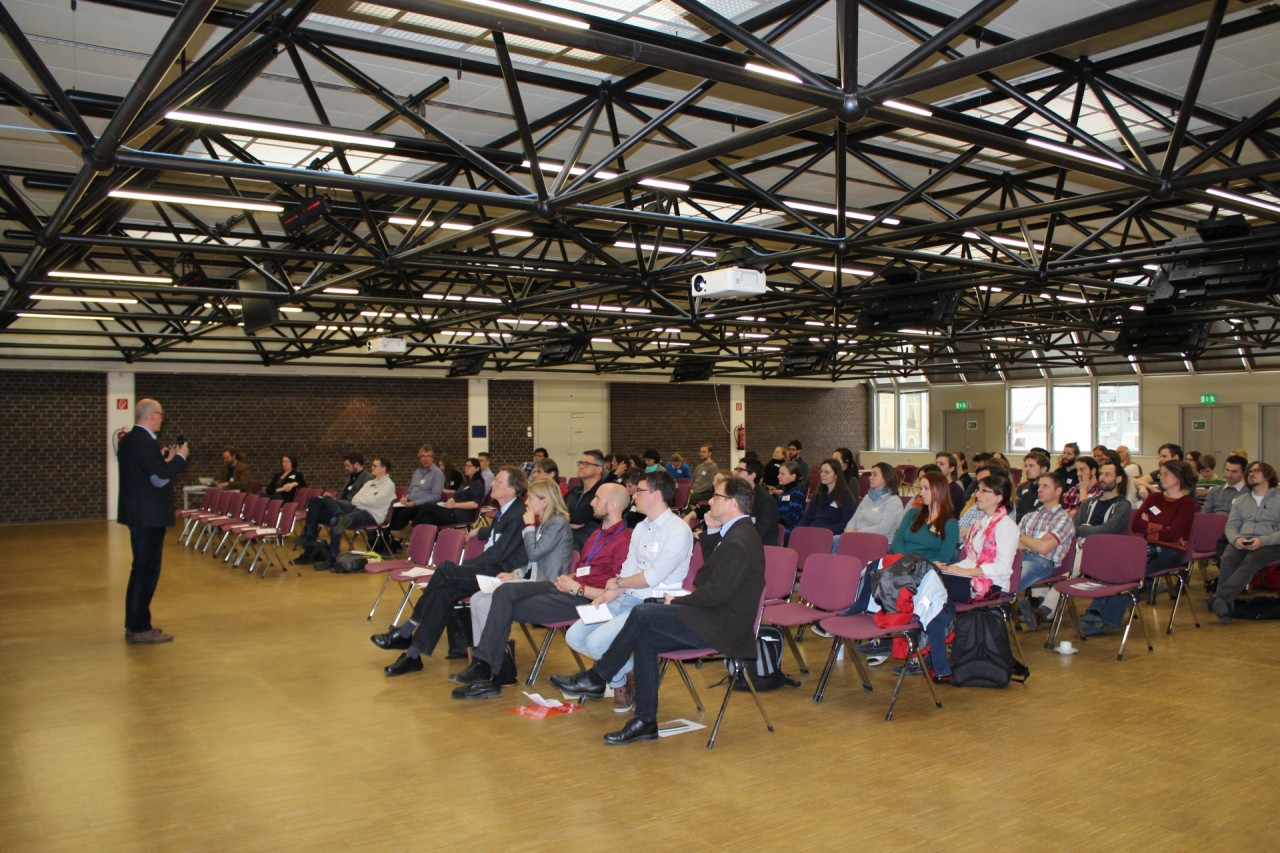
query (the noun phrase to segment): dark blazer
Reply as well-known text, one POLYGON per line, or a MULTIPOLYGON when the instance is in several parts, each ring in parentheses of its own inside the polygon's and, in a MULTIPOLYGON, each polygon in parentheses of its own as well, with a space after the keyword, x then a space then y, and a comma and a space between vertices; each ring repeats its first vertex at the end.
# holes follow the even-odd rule
POLYGON ((755 487, 753 501, 753 511, 754 525, 760 536, 762 544, 774 546, 778 545, 778 537, 779 515, 778 504, 761 483, 755 487))
POLYGON ((595 517, 591 505, 599 487, 606 480, 600 479, 591 489, 584 490, 581 483, 575 484, 564 497, 571 525, 583 525, 573 530, 574 548, 581 552, 590 534, 600 527, 600 522, 595 517))
POLYGON ((673 605, 678 605, 677 616, 682 623, 710 646, 731 657, 754 659, 756 655, 754 625, 764 588, 764 553, 759 536, 748 518, 733 524, 726 535, 713 537, 717 544, 695 578, 695 591, 688 595, 673 599, 673 605))
POLYGON ((474 569, 478 574, 495 575, 501 572, 509 572, 525 567, 528 562, 523 536, 523 519, 524 503, 516 499, 491 527, 480 532, 481 538, 487 541, 494 538, 494 544, 482 552, 479 556, 464 564, 468 568, 474 569))
POLYGON ((120 440, 117 456, 119 477, 117 522, 131 527, 148 528, 172 526, 175 520, 173 480, 186 466, 187 460, 176 454, 168 462, 164 459, 159 444, 143 426, 137 425, 120 440), (150 481, 153 475, 168 482, 158 487, 150 481))

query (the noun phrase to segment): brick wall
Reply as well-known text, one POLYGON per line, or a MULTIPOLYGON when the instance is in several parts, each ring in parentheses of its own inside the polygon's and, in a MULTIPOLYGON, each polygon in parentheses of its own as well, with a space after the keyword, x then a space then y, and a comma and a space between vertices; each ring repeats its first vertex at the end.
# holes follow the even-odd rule
POLYGON ((7 464, 0 466, 0 520, 7 523, 104 517, 106 513, 106 444, 109 440, 105 408, 106 376, 99 373, 0 371, 3 404, 0 408, 0 434, 4 435, 9 449, 7 464))
POLYGON ((426 442, 458 461, 466 455, 468 430, 466 381, 339 377, 254 377, 154 374, 138 374, 135 381, 136 396, 158 398, 167 412, 162 440, 170 440, 181 432, 192 445, 192 460, 177 485, 192 484, 198 476, 215 476, 220 469, 220 449, 229 443, 238 447, 250 460, 253 478, 266 483, 279 468, 279 457, 286 452, 300 456, 300 467, 311 486, 336 487, 342 482, 341 455, 352 450, 363 453, 367 461, 375 454, 385 454, 393 462, 392 479, 404 483, 416 462, 416 449, 426 442))
POLYGON ((527 380, 492 380, 489 384, 489 450, 496 464, 520 464, 532 458, 534 443, 528 432, 528 428, 534 425, 534 382, 527 380))
POLYGON ((657 449, 665 461, 674 452, 680 452, 692 468, 697 464, 699 445, 708 442, 712 444, 714 457, 721 465, 727 458, 724 443, 729 427, 730 388, 724 385, 682 384, 637 384, 613 383, 609 389, 612 445, 603 451, 641 454, 648 448, 657 449))
POLYGON ((774 447, 798 438, 804 445, 802 456, 811 464, 817 464, 838 447, 845 446, 859 454, 869 446, 869 405, 866 385, 826 388, 789 388, 770 384, 745 388, 748 446, 766 461, 774 447))

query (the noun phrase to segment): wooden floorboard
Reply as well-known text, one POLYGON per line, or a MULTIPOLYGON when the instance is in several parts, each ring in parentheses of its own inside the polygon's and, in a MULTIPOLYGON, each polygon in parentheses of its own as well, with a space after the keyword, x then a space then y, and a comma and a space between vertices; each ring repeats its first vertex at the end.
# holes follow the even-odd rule
MULTIPOLYGON (((388 680, 381 669, 395 657, 367 642, 394 611, 385 603, 375 624, 364 620, 381 579, 320 573, 256 578, 168 542, 154 621, 178 638, 164 647, 130 647, 123 642, 123 594, 130 556, 127 531, 105 522, 0 527, 0 684, 0 848, 7 850, 584 850, 645 845, 653 850, 910 849, 1275 849, 1273 825, 1279 622, 1219 626, 1211 618, 1197 631, 1182 612, 1174 635, 1156 634, 1154 654, 1132 636, 1125 661, 1115 660, 1116 636, 1090 642, 1073 658, 1044 651, 1043 634, 1024 637, 1032 679, 1002 691, 941 688, 944 707, 935 711, 920 680, 908 681, 893 722, 883 720, 892 687, 888 666, 875 671, 872 694, 841 664, 821 705, 810 701, 827 642, 804 643, 814 671, 800 687, 763 696, 777 732, 767 733, 747 695, 735 696, 713 752, 699 732, 621 748, 604 747, 599 738, 622 722, 607 702, 568 716, 535 722, 506 712, 523 696, 509 688, 500 701, 453 702, 446 676, 459 662, 430 659, 424 673, 388 680)), ((692 716, 694 708, 675 674, 662 689, 661 717, 692 716)), ((573 670, 573 660, 558 641, 543 676, 573 670)), ((716 665, 693 675, 700 689, 724 672, 716 665)), ((517 655, 523 675, 532 656, 517 632, 517 655)))

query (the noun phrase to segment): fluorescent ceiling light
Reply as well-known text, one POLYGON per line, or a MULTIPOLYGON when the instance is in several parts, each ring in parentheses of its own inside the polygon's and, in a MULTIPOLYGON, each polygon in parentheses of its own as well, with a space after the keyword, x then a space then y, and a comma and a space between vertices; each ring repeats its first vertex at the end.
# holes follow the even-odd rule
MULTIPOLYGON (((833 216, 838 216, 837 208, 803 202, 784 200, 782 204, 793 209, 833 216)), ((875 215, 866 212, 854 210, 845 210, 845 217, 869 222, 875 220, 875 215)), ((895 226, 900 224, 900 220, 893 217, 886 217, 881 224, 895 226)))
POLYGON ((327 287, 322 290, 323 293, 335 295, 359 295, 360 291, 359 289, 339 287, 327 287))
MULTIPOLYGON (((995 235, 990 235, 984 236, 975 231, 965 231, 964 237, 971 240, 981 241, 985 239, 995 243, 1011 247, 1025 249, 1027 248, 1027 243, 1023 240, 995 235)), ((1044 244, 1036 243, 1033 245, 1037 251, 1043 252, 1045 248, 1044 244)))
POLYGON ((994 293, 998 293, 1003 292, 1002 288, 997 286, 979 285, 978 288, 980 290, 994 293))
POLYGON ((469 296, 465 297, 465 301, 474 303, 497 304, 502 304, 501 298, 477 296, 469 296))
POLYGON ((521 229, 496 228, 491 232, 498 235, 527 238, 532 238, 534 235, 532 231, 521 229))
POLYGON ((23 312, 15 312, 17 317, 24 318, 54 319, 61 320, 86 321, 114 321, 115 318, 107 316, 99 316, 84 314, 65 314, 45 313, 23 312))
POLYGON ((55 278, 90 281, 165 284, 172 284, 172 278, 165 276, 154 276, 123 274, 117 274, 106 272, 51 270, 46 273, 49 278, 55 278))
POLYGON ((409 227, 431 227, 435 224, 431 219, 425 219, 420 221, 416 218, 403 216, 392 216, 388 218, 388 223, 409 227))
POLYGON ((283 212, 285 208, 279 204, 235 198, 213 198, 117 189, 109 192, 109 196, 116 198, 145 201, 160 202, 231 209, 278 213, 283 212))
POLYGON ((465 0, 471 4, 494 10, 506 12, 546 22, 583 30, 590 29, 590 25, 587 22, 564 16, 546 12, 537 9, 505 3, 498 0, 465 0))
POLYGON ((385 328, 378 328, 366 326, 350 326, 321 324, 314 327, 317 331, 343 331, 355 333, 365 333, 372 332, 383 333, 387 331, 385 328))
POLYGON ((822 327, 825 328, 826 324, 822 322, 818 321, 805 321, 805 325, 808 326, 822 327))
POLYGON ((297 137, 310 141, 321 140, 367 147, 390 149, 395 147, 395 141, 389 138, 350 131, 341 131, 319 126, 303 126, 262 119, 190 110, 173 110, 166 113, 167 119, 247 131, 297 137))
POLYGON ((911 328, 901 328, 897 330, 899 334, 925 336, 940 337, 944 336, 942 332, 911 328))
POLYGON ((299 307, 287 306, 282 306, 278 308, 278 312, 285 313, 302 313, 303 309, 299 307))
POLYGON ((45 295, 32 295, 32 299, 44 301, 57 301, 102 304, 117 304, 128 305, 137 304, 137 300, 132 298, 110 297, 74 296, 60 295, 45 295))
MULTIPOLYGON (((639 244, 639 249, 643 251, 655 251, 663 253, 683 254, 687 252, 697 257, 705 257, 714 258, 718 257, 718 252, 710 250, 697 249, 669 244, 656 245, 652 244, 639 244)), ((614 244, 615 248, 632 249, 637 248, 637 243, 626 241, 619 241, 614 244)))
MULTIPOLYGON (((557 174, 564 170, 564 166, 562 163, 556 163, 545 161, 539 161, 540 171, 557 174)), ((597 179, 610 179, 619 177, 618 173, 606 170, 600 170, 593 175, 597 179)), ((586 174, 588 168, 584 167, 571 167, 569 170, 571 175, 581 175, 586 174)), ((531 168, 531 162, 525 159, 522 163, 522 168, 531 168)))
POLYGON ((447 295, 443 294, 428 293, 424 293, 423 298, 428 300, 437 301, 462 301, 463 297, 459 295, 455 295, 451 294, 447 295))
POLYGON ((601 304, 595 305, 575 303, 570 307, 579 310, 612 313, 650 314, 651 310, 647 308, 635 307, 627 307, 601 304))
POLYGON ((745 69, 749 71, 799 84, 804 83, 797 75, 755 62, 749 62, 745 64, 745 69))
MULTIPOLYGON (((838 269, 833 265, 826 265, 803 261, 798 262, 794 262, 790 265, 796 268, 835 273, 838 269)), ((870 276, 874 274, 874 270, 852 267, 846 267, 842 270, 845 274, 863 276, 870 276)))
POLYGON ((1030 145, 1078 159, 1115 169, 1123 170, 1125 166, 1118 161, 1085 152, 1073 147, 1050 142, 1033 137, 1028 137, 1027 141, 1030 145))
POLYGON ((646 178, 639 181, 640 185, 656 188, 671 190, 677 192, 686 192, 690 189, 690 185, 682 182, 653 178, 646 178))
POLYGON ((1208 194, 1261 208, 1273 212, 1280 213, 1280 205, 1264 201, 1258 198, 1215 188, 1208 188, 1206 191, 1208 194))
POLYGON ((926 117, 932 117, 932 111, 926 108, 916 105, 892 99, 883 102, 883 106, 904 112, 912 113, 926 117))

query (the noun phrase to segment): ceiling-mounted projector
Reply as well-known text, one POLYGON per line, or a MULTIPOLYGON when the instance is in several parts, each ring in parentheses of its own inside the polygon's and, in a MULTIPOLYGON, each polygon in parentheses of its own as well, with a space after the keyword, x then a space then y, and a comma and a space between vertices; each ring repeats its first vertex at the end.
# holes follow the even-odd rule
POLYGON ((387 354, 402 354, 407 352, 407 343, 405 339, 394 337, 384 337, 371 339, 366 342, 366 348, 368 353, 387 354))
POLYGON ((766 275, 760 270, 732 267, 696 273, 691 280, 691 295, 696 298, 714 299, 756 296, 766 294, 766 275))

